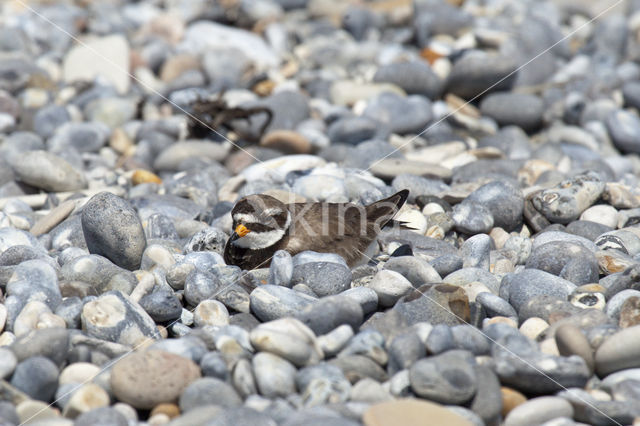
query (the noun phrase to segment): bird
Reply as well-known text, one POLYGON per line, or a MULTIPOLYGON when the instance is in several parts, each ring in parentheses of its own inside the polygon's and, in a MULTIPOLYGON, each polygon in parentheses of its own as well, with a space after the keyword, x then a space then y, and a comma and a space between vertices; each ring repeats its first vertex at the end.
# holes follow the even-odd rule
POLYGON ((389 225, 402 223, 392 219, 407 200, 410 191, 404 189, 387 198, 377 201, 365 206, 352 203, 284 203, 274 197, 264 194, 249 195, 237 201, 231 211, 233 231, 225 246, 224 259, 228 265, 236 265, 246 270, 268 267, 274 254, 279 250, 284 250, 293 255, 308 250, 317 252, 336 253, 344 258, 348 265, 352 267, 362 260, 363 254, 375 240, 381 229, 389 225))

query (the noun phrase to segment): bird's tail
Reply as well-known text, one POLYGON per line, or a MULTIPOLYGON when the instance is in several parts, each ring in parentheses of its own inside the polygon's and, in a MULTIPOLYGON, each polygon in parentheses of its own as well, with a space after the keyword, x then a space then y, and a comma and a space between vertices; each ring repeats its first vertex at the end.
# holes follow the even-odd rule
POLYGON ((380 229, 386 226, 392 222, 393 217, 405 203, 409 194, 409 190, 405 189, 385 199, 377 201, 367 206, 366 205, 367 221, 370 222, 374 222, 378 225, 380 229))

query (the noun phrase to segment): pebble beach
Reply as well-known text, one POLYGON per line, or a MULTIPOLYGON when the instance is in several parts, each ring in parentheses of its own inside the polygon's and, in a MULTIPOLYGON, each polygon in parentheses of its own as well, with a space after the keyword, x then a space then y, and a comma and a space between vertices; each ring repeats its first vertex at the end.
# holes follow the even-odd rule
POLYGON ((0 4, 0 425, 54 426, 417 426, 640 425, 640 1, 628 0, 3 0, 0 4), (233 231, 232 208, 245 195, 268 194, 284 202, 372 203, 407 188, 411 194, 395 218, 407 226, 382 230, 375 249, 356 267, 334 253, 276 251, 269 266, 248 271, 224 262, 224 247, 233 231))

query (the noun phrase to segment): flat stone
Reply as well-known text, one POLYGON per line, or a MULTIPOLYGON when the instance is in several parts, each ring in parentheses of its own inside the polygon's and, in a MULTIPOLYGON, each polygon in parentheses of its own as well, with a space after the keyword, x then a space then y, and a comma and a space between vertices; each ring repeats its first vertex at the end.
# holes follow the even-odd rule
POLYGON ((37 151, 28 151, 21 156, 21 161, 13 165, 14 171, 18 180, 49 192, 76 191, 87 187, 87 181, 83 172, 77 169, 61 157, 45 151, 35 150, 37 151))
POLYGON ((138 409, 150 409, 161 403, 176 402, 184 389, 192 382, 200 377, 200 368, 189 359, 166 352, 155 350, 149 350, 142 352, 135 352, 123 358, 114 365, 111 374, 111 388, 118 399, 129 404, 138 409))
POLYGON ((119 34, 98 38, 89 39, 69 50, 63 61, 63 78, 68 83, 79 81, 93 81, 97 76, 101 76, 107 80, 122 94, 128 92, 130 85, 129 75, 122 70, 129 70, 130 55, 128 42, 124 36, 119 34))
POLYGON ((640 332, 640 326, 634 326, 621 330, 609 337, 600 345, 595 354, 595 364, 598 375, 603 376, 625 369, 640 367, 640 340, 638 336, 640 332))

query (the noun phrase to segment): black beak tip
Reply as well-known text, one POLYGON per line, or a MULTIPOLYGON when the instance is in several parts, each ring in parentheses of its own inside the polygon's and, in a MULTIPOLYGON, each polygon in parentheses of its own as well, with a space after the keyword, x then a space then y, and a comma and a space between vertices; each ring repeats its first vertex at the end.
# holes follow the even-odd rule
POLYGON ((235 232, 233 232, 230 237, 229 240, 230 243, 232 243, 238 239, 239 237, 239 235, 235 232))

